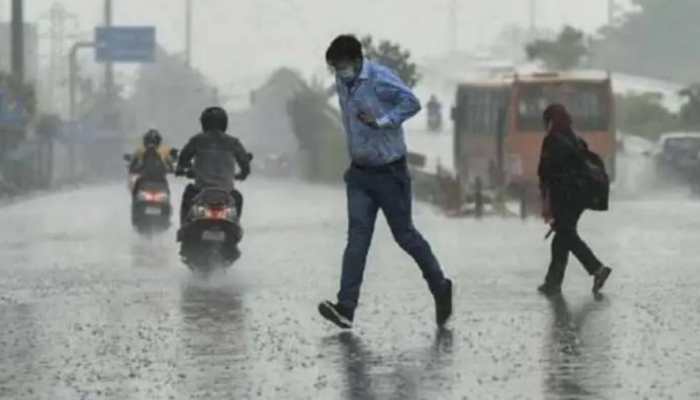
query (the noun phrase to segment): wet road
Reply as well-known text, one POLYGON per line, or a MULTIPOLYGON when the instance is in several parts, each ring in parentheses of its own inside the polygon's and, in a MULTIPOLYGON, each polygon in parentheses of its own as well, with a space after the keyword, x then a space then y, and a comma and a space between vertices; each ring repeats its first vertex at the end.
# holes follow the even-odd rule
POLYGON ((482 221, 445 219, 426 206, 417 206, 417 221, 457 285, 456 314, 447 331, 434 329, 432 303, 415 265, 395 246, 383 221, 379 222, 354 331, 342 333, 317 317, 315 304, 336 294, 345 223, 343 193, 338 189, 258 180, 244 185, 247 202, 244 256, 233 270, 205 282, 193 278, 178 260, 173 231, 149 240, 130 230, 125 189, 122 185, 97 187, 56 194, 0 208, 0 398, 9 399, 331 399, 700 399, 700 247, 700 203, 680 195, 676 199, 616 202, 613 213, 587 215, 582 225, 583 235, 615 271, 602 299, 589 295, 590 280, 576 262, 569 267, 564 298, 549 301, 534 292, 544 273, 548 244, 543 241, 544 227, 538 222, 494 218, 482 221))

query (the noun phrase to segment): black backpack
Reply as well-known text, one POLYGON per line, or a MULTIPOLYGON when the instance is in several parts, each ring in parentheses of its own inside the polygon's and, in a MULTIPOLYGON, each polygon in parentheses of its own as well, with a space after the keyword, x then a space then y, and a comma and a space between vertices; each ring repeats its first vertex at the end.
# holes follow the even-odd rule
POLYGON ((583 152, 583 156, 588 170, 585 177, 585 181, 588 186, 587 194, 584 205, 590 210, 599 211, 607 211, 609 208, 610 180, 603 161, 599 155, 586 148, 583 152))
MULTIPOLYGON (((585 141, 576 135, 576 143, 575 147, 576 153, 581 161, 582 168, 576 175, 579 191, 580 200, 585 208, 595 211, 609 211, 610 180, 604 163, 601 157, 596 153, 589 149, 585 141)), ((570 140, 564 140, 568 145, 573 146, 570 140)))

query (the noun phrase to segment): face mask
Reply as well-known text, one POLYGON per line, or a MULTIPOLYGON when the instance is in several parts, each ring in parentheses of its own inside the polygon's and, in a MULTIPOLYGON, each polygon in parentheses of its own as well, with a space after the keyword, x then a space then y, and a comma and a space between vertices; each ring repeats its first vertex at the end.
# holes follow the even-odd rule
POLYGON ((353 67, 349 66, 342 69, 336 71, 336 76, 337 74, 338 79, 346 83, 350 82, 355 79, 355 71, 353 67))

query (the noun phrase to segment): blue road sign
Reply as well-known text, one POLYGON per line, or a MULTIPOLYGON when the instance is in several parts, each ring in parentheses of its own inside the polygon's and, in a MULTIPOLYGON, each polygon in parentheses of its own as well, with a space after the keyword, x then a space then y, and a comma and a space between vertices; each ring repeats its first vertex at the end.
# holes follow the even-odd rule
POLYGON ((119 63, 146 63, 153 62, 155 58, 156 42, 156 34, 155 27, 97 27, 95 31, 96 55, 96 61, 102 63, 110 62, 119 63))

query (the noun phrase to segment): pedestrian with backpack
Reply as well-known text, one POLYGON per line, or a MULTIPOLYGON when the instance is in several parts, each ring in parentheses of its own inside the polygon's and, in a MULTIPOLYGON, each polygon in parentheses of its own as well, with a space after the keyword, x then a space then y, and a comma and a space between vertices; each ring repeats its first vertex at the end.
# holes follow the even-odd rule
POLYGON ((537 290, 546 295, 555 295, 560 293, 570 252, 576 257, 593 278, 593 292, 597 294, 601 290, 612 271, 599 260, 588 246, 580 237, 577 230, 578 222, 585 209, 608 210, 609 181, 603 162, 596 154, 589 150, 585 141, 576 135, 572 128, 572 119, 566 108, 560 104, 550 104, 544 112, 543 119, 547 133, 543 142, 538 171, 543 208, 542 216, 546 223, 550 225, 554 235, 551 245, 551 260, 545 281, 537 290))

